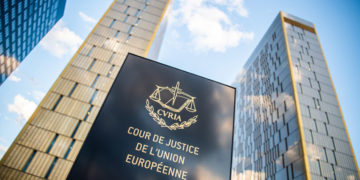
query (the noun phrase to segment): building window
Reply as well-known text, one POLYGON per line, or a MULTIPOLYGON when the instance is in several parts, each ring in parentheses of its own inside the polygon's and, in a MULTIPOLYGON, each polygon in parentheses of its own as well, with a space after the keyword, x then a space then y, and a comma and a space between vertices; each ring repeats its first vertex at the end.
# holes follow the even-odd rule
POLYGON ((112 28, 116 20, 117 19, 113 19, 113 20, 109 26, 111 28, 112 28))
POLYGON ((128 31, 128 34, 132 34, 131 33, 133 29, 134 25, 131 25, 128 31))
POLYGON ((78 85, 78 82, 76 82, 71 90, 68 95, 70 98, 71 96, 78 85))
POLYGON ((55 143, 57 138, 58 138, 58 134, 56 134, 51 143, 46 151, 46 153, 49 153, 51 149, 55 143))
POLYGON ((14 19, 16 15, 16 10, 14 6, 11 10, 11 19, 14 19))
POLYGON ((72 139, 75 135, 81 123, 81 121, 78 121, 78 122, 71 136, 72 139))
POLYGON ((112 65, 112 66, 109 71, 107 75, 107 77, 110 77, 111 74, 115 66, 116 65, 112 65))
MULTIPOLYGON (((16 21, 14 19, 11 24, 11 31, 13 31, 14 33, 16 26, 16 21)), ((14 36, 14 35, 13 34, 13 36, 14 36)))
POLYGON ((24 172, 26 172, 26 170, 30 164, 35 155, 37 151, 35 150, 33 150, 33 151, 26 163, 22 170, 24 172))
MULTIPOLYGON (((323 123, 325 128, 325 134, 328 135, 329 135, 328 132, 326 123, 323 123)), ((325 155, 325 157, 326 157, 326 156, 325 155)))
POLYGON ((75 140, 73 139, 69 147, 64 156, 64 159, 66 159, 71 151, 72 148, 75 142, 75 140))
POLYGON ((119 31, 117 31, 114 36, 115 38, 118 37, 119 33, 119 31))
POLYGON ((110 43, 108 43, 110 39, 109 37, 108 37, 107 36, 106 41, 105 40, 103 44, 102 44, 101 48, 106 48, 104 47, 110 43))
POLYGON ((130 7, 131 6, 127 6, 127 7, 124 12, 125 15, 128 11, 130 7))
POLYGON ((272 40, 274 41, 276 38, 276 33, 275 31, 272 35, 272 40))
POLYGON ((129 14, 127 14, 126 17, 125 17, 123 22, 126 22, 128 20, 129 16, 129 14))
POLYGON ((8 9, 8 0, 4 0, 3 2, 4 6, 4 11, 7 11, 8 9))
POLYGON ((18 5, 18 13, 20 14, 22 11, 22 2, 19 2, 18 5))
POLYGON ((22 19, 22 14, 19 14, 18 17, 18 24, 17 25, 21 27, 22 19))
POLYGON ((114 51, 108 61, 110 63, 111 63, 115 54, 115 53, 114 51))
POLYGON ((91 104, 84 118, 84 121, 86 121, 91 112, 93 108, 93 104, 92 106, 91 104))
POLYGON ((129 34, 126 41, 124 42, 127 43, 128 43, 131 38, 131 36, 133 35, 129 34))
MULTIPOLYGON (((336 174, 335 173, 334 165, 333 164, 331 164, 331 169, 332 169, 332 177, 333 179, 336 179, 336 174)), ((335 158, 334 158, 335 159, 335 158)), ((336 160, 335 161, 336 161, 336 160)))
POLYGON ((89 102, 91 104, 92 104, 98 92, 98 89, 96 89, 89 102))
POLYGON ((9 31, 9 26, 6 26, 5 29, 5 38, 9 36, 10 30, 9 31))
POLYGON ((58 157, 55 157, 55 158, 52 163, 50 167, 45 176, 45 179, 49 179, 48 178, 52 171, 58 159, 58 157))
POLYGON ((56 108, 60 102, 63 97, 63 95, 60 95, 60 96, 56 102, 52 109, 52 111, 55 111, 56 108))
POLYGON ((99 78, 100 75, 98 73, 92 85, 91 84, 91 88, 95 88, 94 87, 96 83, 99 78))
POLYGON ((88 69, 89 72, 95 63, 97 61, 95 60, 97 59, 93 59, 93 60, 88 69))
POLYGON ((93 51, 95 47, 95 46, 96 45, 92 46, 87 55, 88 56, 90 56, 93 51))
POLYGON ((141 10, 139 9, 137 9, 137 11, 135 15, 135 17, 138 17, 140 14, 141 10))
POLYGON ((140 21, 140 17, 139 19, 138 17, 135 23, 135 25, 138 25, 140 21))

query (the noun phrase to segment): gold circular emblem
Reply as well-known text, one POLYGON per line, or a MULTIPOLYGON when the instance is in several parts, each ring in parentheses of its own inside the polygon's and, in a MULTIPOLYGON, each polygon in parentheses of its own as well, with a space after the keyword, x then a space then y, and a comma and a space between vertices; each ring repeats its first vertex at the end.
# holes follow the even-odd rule
POLYGON ((152 118, 158 124, 162 127, 165 127, 171 130, 175 130, 182 129, 189 127, 193 124, 197 122, 198 115, 195 115, 188 119, 183 121, 181 117, 181 113, 184 109, 190 113, 196 113, 197 111, 195 104, 195 97, 192 96, 184 92, 180 88, 180 82, 177 82, 176 87, 160 86, 156 85, 155 91, 149 96, 150 100, 154 101, 164 109, 159 109, 155 110, 154 106, 150 104, 149 99, 146 99, 145 107, 149 114, 152 118), (174 123, 167 123, 164 119, 165 118, 175 121, 174 123))

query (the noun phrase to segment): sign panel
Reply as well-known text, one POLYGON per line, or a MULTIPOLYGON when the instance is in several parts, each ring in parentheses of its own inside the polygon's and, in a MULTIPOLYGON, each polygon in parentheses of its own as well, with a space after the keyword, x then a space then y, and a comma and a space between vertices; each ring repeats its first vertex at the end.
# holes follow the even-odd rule
POLYGON ((185 179, 230 179, 235 97, 235 89, 229 86, 134 55, 129 54, 126 59, 92 127, 67 179, 185 179))

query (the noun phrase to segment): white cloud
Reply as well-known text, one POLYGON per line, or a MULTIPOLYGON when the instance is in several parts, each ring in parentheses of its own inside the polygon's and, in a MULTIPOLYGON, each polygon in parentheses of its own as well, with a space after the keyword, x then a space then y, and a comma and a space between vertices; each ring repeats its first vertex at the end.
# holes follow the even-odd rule
POLYGON ((18 116, 17 122, 22 124, 23 122, 24 121, 25 121, 31 116, 37 105, 36 106, 35 102, 28 100, 21 95, 19 94, 15 96, 13 104, 8 104, 8 108, 9 112, 13 112, 17 114, 18 116))
POLYGON ((83 12, 79 11, 81 12, 78 13, 82 20, 86 21, 84 22, 92 23, 96 23, 96 20, 93 18, 89 16, 83 12))
POLYGON ((5 138, 1 137, 0 138, 0 160, 5 153, 9 147, 7 146, 9 145, 5 145, 3 144, 8 144, 8 142, 5 138))
POLYGON ((5 153, 8 148, 8 147, 5 146, 0 144, 0 152, 1 152, 5 153))
POLYGON ((7 152, 8 147, 1 144, 0 145, 0 160, 2 157, 4 153, 5 155, 6 150, 7 152))
POLYGON ((232 12, 234 11, 241 16, 246 17, 248 17, 248 13, 247 9, 244 6, 244 0, 215 0, 216 3, 226 6, 228 10, 232 12))
POLYGON ((243 0, 237 0, 233 1, 229 0, 181 0, 178 9, 173 10, 170 21, 180 23, 179 25, 184 25, 190 33, 192 37, 192 42, 198 50, 212 50, 218 52, 225 52, 227 48, 235 47, 239 45, 240 41, 247 40, 252 40, 254 35, 253 32, 245 32, 240 30, 238 24, 233 23, 224 10, 219 6, 223 6, 230 12, 234 11, 239 15, 245 17, 249 14, 243 6, 243 0))
POLYGON ((59 58, 61 58, 66 54, 72 54, 77 50, 80 45, 82 41, 82 40, 76 33, 72 31, 67 27, 64 24, 62 20, 60 20, 53 28, 44 38, 40 43, 41 46, 55 56, 59 58))
POLYGON ((18 82, 22 79, 18 77, 13 74, 9 77, 9 80, 16 82, 18 82))

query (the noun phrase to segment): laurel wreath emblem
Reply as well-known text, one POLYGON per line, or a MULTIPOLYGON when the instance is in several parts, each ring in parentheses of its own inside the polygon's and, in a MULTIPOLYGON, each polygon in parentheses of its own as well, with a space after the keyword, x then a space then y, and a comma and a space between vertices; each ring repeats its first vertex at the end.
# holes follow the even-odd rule
POLYGON ((154 112, 154 107, 151 105, 150 104, 148 99, 146 99, 146 103, 145 107, 149 113, 149 114, 153 119, 156 122, 162 127, 165 127, 171 130, 183 129, 188 127, 197 122, 197 119, 198 115, 195 116, 191 118, 186 121, 183 121, 183 122, 179 124, 180 123, 174 123, 170 125, 170 126, 166 124, 165 120, 158 115, 158 114, 154 112))

